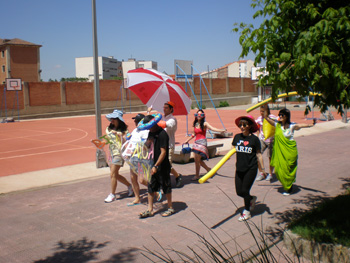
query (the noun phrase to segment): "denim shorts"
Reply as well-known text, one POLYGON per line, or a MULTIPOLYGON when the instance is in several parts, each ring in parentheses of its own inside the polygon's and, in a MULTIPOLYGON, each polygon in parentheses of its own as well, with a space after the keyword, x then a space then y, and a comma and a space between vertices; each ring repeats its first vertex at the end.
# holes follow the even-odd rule
POLYGON ((121 166, 121 168, 124 164, 124 160, 121 156, 115 155, 117 156, 111 156, 111 163, 115 165, 121 166))
POLYGON ((269 158, 273 157, 272 156, 273 146, 273 141, 269 142, 268 142, 261 140, 260 139, 261 147, 261 153, 263 154, 267 148, 268 152, 267 153, 269 158))

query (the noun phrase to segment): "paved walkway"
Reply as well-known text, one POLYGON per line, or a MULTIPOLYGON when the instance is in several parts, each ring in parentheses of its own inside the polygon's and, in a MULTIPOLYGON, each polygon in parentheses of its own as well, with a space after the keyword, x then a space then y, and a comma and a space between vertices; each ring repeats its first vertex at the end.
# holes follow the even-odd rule
MULTIPOLYGON (((191 247, 201 254, 199 238, 190 230, 195 231, 212 241, 210 232, 215 233, 230 251, 233 256, 243 250, 256 249, 255 243, 246 225, 237 221, 243 202, 234 192, 234 157, 219 170, 219 174, 204 184, 192 183, 190 179, 194 172, 194 163, 174 166, 184 177, 184 187, 173 190, 173 198, 176 214, 168 218, 162 218, 158 212, 154 217, 142 220, 138 219, 138 213, 146 209, 146 189, 142 189, 144 204, 132 207, 125 205, 133 199, 126 197, 126 186, 118 185, 120 199, 107 205, 103 201, 109 191, 108 168, 96 169, 94 162, 4 177, 0 178, 1 193, 7 193, 0 196, 0 262, 143 262, 147 261, 140 250, 146 248, 164 253, 158 244, 167 249, 171 248, 192 256, 191 247)), ((334 196, 342 192, 344 185, 349 185, 350 126, 339 121, 321 123, 311 129, 304 129, 296 133, 299 152, 299 167, 295 193, 289 197, 281 196, 282 187, 278 182, 256 181, 251 193, 258 196, 258 202, 250 222, 269 233, 269 237, 278 239, 287 222, 322 199, 334 196)), ((220 154, 227 152, 231 139, 226 139, 220 154)), ((166 201, 156 204, 156 210, 161 211, 166 209, 166 201)), ((209 160, 208 165, 213 167, 222 156, 209 160)), ((129 178, 128 168, 124 167, 121 173, 129 178)), ((174 252, 169 252, 174 261, 179 259, 174 252)), ((277 262, 283 262, 282 258, 277 262)))

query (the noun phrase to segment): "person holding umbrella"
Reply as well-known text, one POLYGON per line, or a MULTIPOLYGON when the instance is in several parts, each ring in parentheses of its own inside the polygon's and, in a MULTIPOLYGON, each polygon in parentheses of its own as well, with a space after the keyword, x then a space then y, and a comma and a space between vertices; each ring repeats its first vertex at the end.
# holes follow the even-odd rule
MULTIPOLYGON (((168 75, 153 69, 147 69, 140 68, 127 71, 127 88, 136 94, 144 104, 148 105, 148 113, 153 109, 159 111, 159 112, 164 111, 164 119, 167 123, 164 127, 170 138, 170 162, 172 163, 173 150, 175 147, 175 134, 177 127, 177 120, 172 116, 181 115, 186 115, 190 112, 191 106, 191 100, 189 96, 182 86, 168 75)), ((182 176, 172 167, 172 172, 176 179, 176 186, 179 187, 182 185, 182 176)))
MULTIPOLYGON (((177 128, 177 119, 173 116, 173 112, 176 104, 170 101, 168 101, 164 103, 163 110, 164 114, 162 120, 157 124, 160 125, 166 131, 169 137, 169 159, 171 167, 171 172, 175 177, 176 183, 176 187, 178 188, 182 186, 182 175, 177 172, 172 165, 172 159, 174 155, 175 147, 175 135, 177 128)), ((149 107, 147 111, 147 115, 148 114, 152 111, 152 107, 149 107)))

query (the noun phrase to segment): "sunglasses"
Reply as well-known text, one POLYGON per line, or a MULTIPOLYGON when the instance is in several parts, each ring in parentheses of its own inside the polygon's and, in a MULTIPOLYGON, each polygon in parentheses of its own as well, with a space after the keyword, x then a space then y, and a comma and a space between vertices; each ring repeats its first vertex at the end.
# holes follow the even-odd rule
POLYGON ((280 117, 284 117, 286 115, 282 114, 277 115, 280 117))
POLYGON ((244 128, 250 125, 246 124, 247 123, 240 123, 238 126, 239 128, 243 126, 244 128))
POLYGON ((203 113, 199 114, 195 113, 194 116, 196 117, 200 116, 198 117, 205 117, 205 114, 203 113))

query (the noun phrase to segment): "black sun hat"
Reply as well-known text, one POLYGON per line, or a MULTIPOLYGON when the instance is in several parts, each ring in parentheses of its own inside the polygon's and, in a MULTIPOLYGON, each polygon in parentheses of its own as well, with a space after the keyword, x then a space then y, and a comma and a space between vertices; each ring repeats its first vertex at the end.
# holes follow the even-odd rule
POLYGON ((131 118, 135 120, 136 120, 137 124, 138 123, 145 117, 145 115, 140 113, 138 114, 134 117, 131 118))

